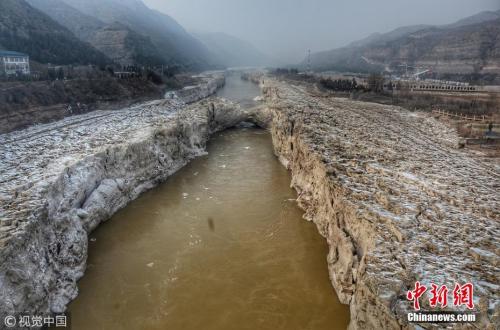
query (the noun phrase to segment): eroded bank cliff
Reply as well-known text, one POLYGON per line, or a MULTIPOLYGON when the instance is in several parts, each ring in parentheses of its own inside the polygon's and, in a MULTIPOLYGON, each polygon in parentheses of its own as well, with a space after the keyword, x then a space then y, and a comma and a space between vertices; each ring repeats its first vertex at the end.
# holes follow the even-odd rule
MULTIPOLYGON (((216 98, 207 99, 188 106, 178 98, 154 101, 118 111, 98 111, 68 118, 52 124, 42 125, 0 136, 0 153, 2 157, 0 168, 0 315, 11 315, 20 311, 32 314, 64 311, 67 303, 77 296, 76 281, 83 276, 86 265, 88 234, 102 222, 143 192, 159 184, 193 158, 204 153, 206 143, 212 133, 236 125, 249 115, 236 104, 216 98)), ((205 97, 222 82, 217 74, 207 86, 200 87, 198 97, 205 97)), ((194 102, 194 93, 190 90, 189 101, 194 102)))
MULTIPOLYGON (((341 301, 351 307, 351 329, 390 329, 413 328, 417 325, 407 323, 407 312, 413 311, 411 302, 407 301, 406 294, 418 280, 425 284, 447 285, 452 291, 455 283, 473 282, 475 286, 475 310, 481 319, 472 325, 455 325, 455 327, 484 328, 492 329, 499 326, 499 288, 498 275, 500 236, 500 198, 498 191, 500 185, 498 160, 484 160, 457 149, 458 139, 455 132, 424 114, 413 113, 400 108, 335 98, 322 98, 315 96, 306 88, 266 79, 260 81, 263 87, 267 107, 273 119, 271 127, 275 151, 282 163, 292 171, 292 186, 298 191, 298 203, 305 211, 305 218, 314 222, 329 244, 328 264, 331 281, 341 301)), ((428 297, 421 297, 421 304, 429 311, 428 297)), ((433 326, 420 323, 421 327, 428 328, 433 326)))

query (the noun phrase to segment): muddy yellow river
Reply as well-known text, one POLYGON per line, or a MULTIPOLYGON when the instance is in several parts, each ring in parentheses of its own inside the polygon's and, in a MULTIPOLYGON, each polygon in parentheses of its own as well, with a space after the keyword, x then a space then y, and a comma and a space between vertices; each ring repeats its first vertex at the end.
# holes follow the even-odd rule
POLYGON ((91 236, 87 271, 79 284, 79 296, 70 306, 73 329, 253 329, 346 329, 349 320, 348 307, 340 304, 329 281, 326 261, 327 245, 313 224, 302 219, 302 212, 295 203, 296 194, 290 187, 290 175, 274 156, 270 134, 263 130, 246 128, 225 131, 215 136, 208 145, 208 155, 195 160, 174 175, 164 184, 146 193, 99 227, 91 236))

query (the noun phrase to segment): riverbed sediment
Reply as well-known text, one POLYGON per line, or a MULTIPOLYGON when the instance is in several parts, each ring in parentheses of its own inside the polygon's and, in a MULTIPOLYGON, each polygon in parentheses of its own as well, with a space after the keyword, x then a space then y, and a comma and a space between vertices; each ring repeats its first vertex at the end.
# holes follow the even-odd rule
MULTIPOLYGON (((459 328, 494 328, 499 326, 500 304, 498 275, 500 236, 499 164, 497 159, 484 159, 458 149, 458 136, 454 131, 425 114, 412 112, 397 107, 353 101, 346 99, 317 97, 307 86, 294 86, 288 83, 259 78, 254 80, 262 83, 267 107, 273 118, 271 128, 276 155, 292 173, 292 186, 298 191, 298 203, 305 211, 305 218, 316 223, 319 231, 327 240, 330 250, 327 258, 331 281, 341 301, 350 305, 351 317, 350 329, 414 329, 416 325, 407 323, 407 313, 413 311, 413 305, 406 297, 408 291, 413 290, 416 281, 420 281, 430 289, 430 284, 447 285, 450 291, 450 307, 453 302, 452 291, 456 283, 474 283, 474 310, 480 319, 472 325, 454 324, 459 328)), ((424 310, 431 310, 427 295, 420 299, 424 310)), ((434 327, 428 324, 419 324, 422 328, 434 327)))

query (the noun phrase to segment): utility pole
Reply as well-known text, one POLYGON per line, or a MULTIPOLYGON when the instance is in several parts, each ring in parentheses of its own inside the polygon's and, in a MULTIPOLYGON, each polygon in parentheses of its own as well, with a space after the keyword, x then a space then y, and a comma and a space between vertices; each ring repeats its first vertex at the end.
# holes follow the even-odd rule
POLYGON ((308 60, 307 71, 308 73, 311 72, 311 51, 309 48, 308 53, 308 60))

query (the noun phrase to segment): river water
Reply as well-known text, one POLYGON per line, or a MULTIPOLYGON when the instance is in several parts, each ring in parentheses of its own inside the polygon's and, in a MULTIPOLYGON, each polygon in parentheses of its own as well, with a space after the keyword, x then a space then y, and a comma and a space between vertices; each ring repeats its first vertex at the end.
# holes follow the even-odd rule
POLYGON ((241 79, 239 74, 234 73, 226 75, 226 85, 217 92, 217 96, 228 99, 232 101, 240 104, 241 106, 246 108, 254 106, 257 104, 254 100, 256 97, 261 95, 260 91, 260 87, 257 85, 241 79))
MULTIPOLYGON (((208 155, 195 160, 175 174, 164 184, 144 194, 118 213, 92 233, 89 248, 88 267, 84 277, 79 283, 80 292, 78 297, 69 307, 73 329, 211 329, 216 330, 249 329, 346 329, 349 320, 348 307, 340 304, 329 281, 326 262, 327 246, 313 224, 302 219, 302 212, 295 203, 296 194, 290 187, 290 175, 273 154, 271 138, 268 132, 258 129, 244 128, 228 130, 214 136, 208 147, 208 155)), ((219 95, 251 105, 255 86, 232 77, 219 95), (248 93, 243 93, 245 83, 248 93)))

